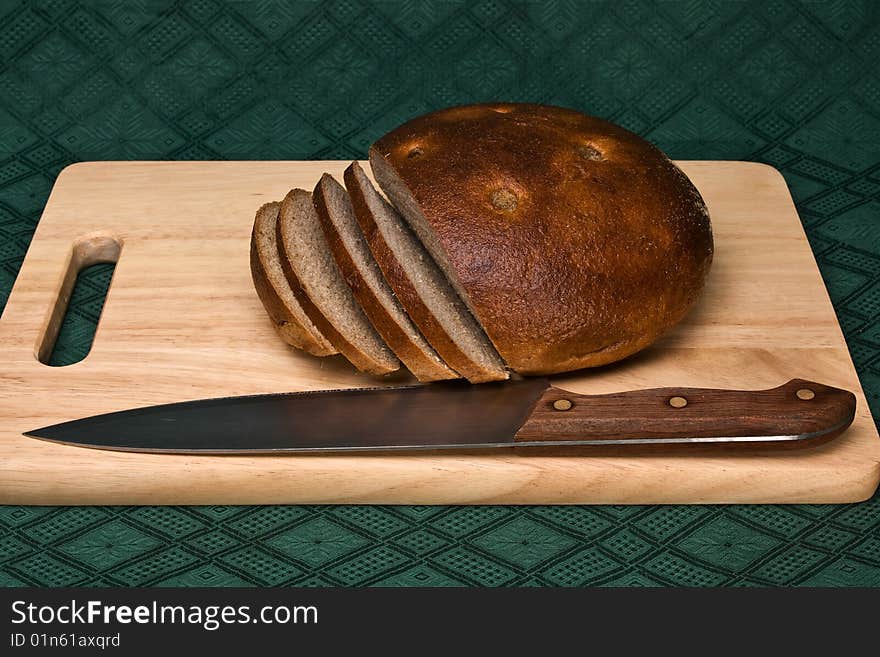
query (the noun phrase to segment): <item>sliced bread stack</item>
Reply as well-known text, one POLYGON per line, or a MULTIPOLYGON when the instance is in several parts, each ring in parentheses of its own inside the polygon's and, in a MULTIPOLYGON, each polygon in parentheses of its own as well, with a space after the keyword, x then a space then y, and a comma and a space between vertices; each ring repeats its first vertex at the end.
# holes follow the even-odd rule
POLYGON ((450 108, 411 120, 378 140, 370 150, 370 166, 384 197, 356 161, 344 173, 344 186, 325 173, 311 193, 296 188, 280 203, 265 204, 257 213, 251 247, 251 267, 257 292, 283 340, 318 357, 340 352, 360 370, 382 376, 405 366, 422 382, 462 378, 474 383, 505 380, 511 371, 526 375, 550 374, 611 363, 642 349, 679 321, 698 299, 713 257, 713 239, 706 205, 687 176, 653 145, 617 125, 567 109, 535 105, 498 103, 450 108))
POLYGON ((326 173, 311 193, 301 189, 291 190, 282 202, 268 203, 258 210, 252 235, 251 267, 256 290, 279 334, 289 344, 317 356, 342 354, 359 370, 376 375, 389 374, 404 365, 419 381, 426 382, 464 378, 473 383, 504 380, 510 375, 484 332, 397 211, 379 193, 356 161, 345 173, 348 190, 326 173))

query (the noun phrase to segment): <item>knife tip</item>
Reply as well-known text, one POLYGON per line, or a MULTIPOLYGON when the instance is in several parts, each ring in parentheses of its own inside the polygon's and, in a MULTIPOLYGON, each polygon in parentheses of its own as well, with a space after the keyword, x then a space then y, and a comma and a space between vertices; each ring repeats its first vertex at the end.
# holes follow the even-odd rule
POLYGON ((54 438, 52 431, 52 427, 49 426, 22 432, 22 436, 47 440, 53 440, 54 438))

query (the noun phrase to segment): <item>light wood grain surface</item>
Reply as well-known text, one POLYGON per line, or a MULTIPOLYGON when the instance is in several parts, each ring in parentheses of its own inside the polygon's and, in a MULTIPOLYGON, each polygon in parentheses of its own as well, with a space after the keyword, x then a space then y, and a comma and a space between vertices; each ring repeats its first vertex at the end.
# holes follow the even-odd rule
MULTIPOLYGON (((799 377, 853 390, 859 399, 856 421, 846 435, 824 447, 798 453, 616 457, 523 456, 509 455, 206 457, 113 453, 52 444, 24 437, 20 432, 61 421, 138 406, 219 396, 376 385, 376 380, 356 372, 339 357, 320 359, 288 349, 275 334, 252 287, 248 263, 248 243, 255 209, 296 186, 311 188, 324 170, 340 176, 348 162, 111 162, 76 164, 64 170, 57 181, 0 323, 0 504, 487 503, 822 503, 859 501, 872 495, 880 478, 880 441, 816 264, 781 175, 766 165, 736 162, 680 162, 705 197, 713 220, 717 254, 703 299, 682 324, 640 355, 606 368, 553 377, 555 386, 586 394, 665 386, 762 389, 799 377), (55 368, 40 364, 37 355, 51 331, 56 300, 72 266, 98 256, 113 257, 116 243, 122 249, 91 353, 77 365, 55 368)), ((400 375, 387 383, 409 382, 400 375)))

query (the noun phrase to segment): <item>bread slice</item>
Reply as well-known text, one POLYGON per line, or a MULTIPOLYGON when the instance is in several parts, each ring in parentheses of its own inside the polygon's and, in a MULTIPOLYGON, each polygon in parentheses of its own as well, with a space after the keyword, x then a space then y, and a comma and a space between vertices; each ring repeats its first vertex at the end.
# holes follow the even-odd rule
POLYGON ((324 356, 336 354, 336 350, 321 333, 307 315, 297 300, 282 269, 277 246, 276 226, 281 203, 273 202, 264 205, 257 211, 251 238, 250 265, 255 288, 277 332, 285 342, 316 356, 324 356))
POLYGON ((407 368, 422 382, 460 378, 446 365, 422 335, 399 304, 372 255, 356 219, 349 196, 344 187, 328 174, 324 174, 313 192, 312 199, 332 254, 360 306, 376 330, 407 368))
POLYGON ((378 193, 358 163, 354 162, 345 170, 344 178, 357 219, 373 255, 388 282, 407 313, 439 355, 450 367, 473 383, 503 380, 509 376, 503 362, 479 325, 464 305, 436 264, 396 210, 378 193))
POLYGON ((356 301, 330 252, 309 192, 294 188, 285 198, 281 206, 277 228, 279 253, 283 270, 300 304, 308 316, 339 352, 346 356, 357 368, 368 373, 382 375, 399 369, 400 363, 372 327, 356 301))

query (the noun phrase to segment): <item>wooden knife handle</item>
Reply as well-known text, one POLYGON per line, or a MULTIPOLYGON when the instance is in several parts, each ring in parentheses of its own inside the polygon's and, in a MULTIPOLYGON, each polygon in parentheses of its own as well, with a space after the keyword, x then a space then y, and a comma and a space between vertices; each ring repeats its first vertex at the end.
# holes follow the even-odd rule
POLYGON ((665 388, 589 396, 572 393, 552 386, 540 397, 532 411, 515 436, 516 442, 571 441, 625 441, 637 444, 647 439, 725 438, 742 437, 775 437, 751 445, 795 448, 812 446, 828 441, 841 434, 853 421, 856 404, 855 396, 848 391, 804 380, 794 379, 779 387, 761 391, 746 391, 690 388, 665 388))

